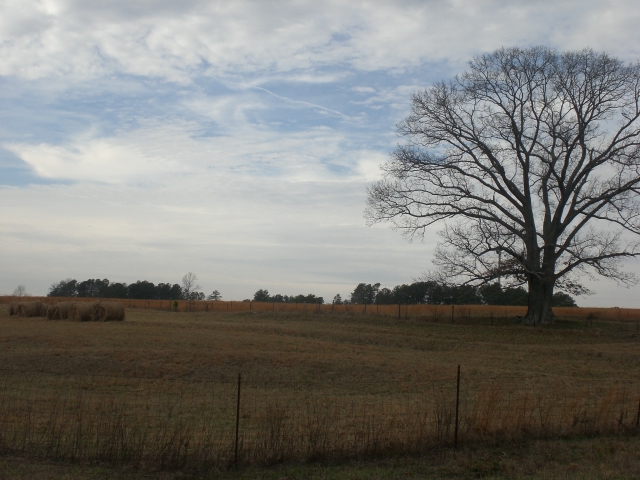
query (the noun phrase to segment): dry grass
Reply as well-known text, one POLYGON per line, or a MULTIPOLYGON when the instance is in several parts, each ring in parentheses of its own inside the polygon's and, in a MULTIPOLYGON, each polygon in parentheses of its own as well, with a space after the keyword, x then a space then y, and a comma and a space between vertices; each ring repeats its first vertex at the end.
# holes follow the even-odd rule
POLYGON ((635 432, 640 394, 640 349, 635 331, 611 322, 565 322, 553 328, 533 329, 512 322, 497 326, 439 323, 425 318, 402 319, 320 314, 236 313, 177 313, 129 310, 127 322, 77 324, 8 317, 7 311, 1 315, 0 356, 3 387, 0 408, 6 426, 3 442, 15 449, 67 460, 94 460, 169 468, 225 467, 232 460, 237 372, 243 373, 240 462, 262 464, 302 459, 347 458, 418 453, 451 444, 455 409, 455 369, 462 364, 460 440, 465 445, 579 434, 635 432))
POLYGON ((154 472, 138 471, 127 468, 107 468, 101 465, 62 464, 18 457, 0 457, 0 480, 30 480, 36 478, 45 478, 49 480, 141 480, 150 478, 168 480, 200 479, 311 480, 363 480, 481 478, 518 480, 542 479, 557 480, 578 479, 582 480, 635 479, 640 477, 640 437, 605 437, 598 437, 535 441, 516 444, 501 444, 494 446, 467 446, 456 452, 449 449, 436 450, 420 457, 408 456, 380 459, 368 459, 359 461, 294 464, 283 464, 270 467, 233 469, 222 472, 211 471, 207 474, 190 476, 182 472, 154 472))
MULTIPOLYGON (((418 317, 432 321, 491 325, 525 315, 527 308, 523 306, 467 305, 354 305, 310 304, 222 301, 186 301, 119 299, 126 308, 184 312, 211 312, 228 313, 251 312, 291 313, 306 315, 316 313, 332 315, 358 316, 360 315, 402 318, 413 318, 418 317)), ((617 322, 635 324, 640 321, 640 309, 618 308, 581 308, 557 307, 552 310, 559 319, 564 319, 617 322)), ((30 297, 48 304, 52 304, 64 301, 85 302, 105 301, 105 299, 85 298, 78 297, 74 298, 30 297)), ((20 297, 0 296, 0 304, 9 304, 20 299, 20 297)))

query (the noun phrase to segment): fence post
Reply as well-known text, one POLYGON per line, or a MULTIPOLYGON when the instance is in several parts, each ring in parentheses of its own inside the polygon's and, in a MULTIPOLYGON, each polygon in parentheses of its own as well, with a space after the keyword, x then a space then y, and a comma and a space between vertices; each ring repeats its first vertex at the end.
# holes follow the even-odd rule
POLYGON ((239 433, 239 423, 240 409, 241 387, 241 373, 238 374, 237 395, 236 421, 235 442, 235 452, 234 461, 236 468, 238 464, 238 455, 239 433))
POLYGON ((458 445, 458 437, 459 415, 459 404, 460 382, 460 365, 458 365, 457 370, 457 377, 456 400, 455 422, 454 435, 454 449, 458 450, 457 449, 458 445))
POLYGON ((401 317, 401 305, 399 302, 398 307, 398 319, 402 318, 401 317))
POLYGON ((454 323, 454 306, 452 303, 451 310, 451 322, 454 323))

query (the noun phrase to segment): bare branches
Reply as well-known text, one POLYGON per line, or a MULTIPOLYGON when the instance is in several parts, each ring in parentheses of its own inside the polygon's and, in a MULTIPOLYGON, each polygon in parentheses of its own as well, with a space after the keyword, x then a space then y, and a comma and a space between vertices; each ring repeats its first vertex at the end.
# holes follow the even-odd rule
POLYGON ((624 236, 640 234, 640 65, 625 65, 615 58, 589 50, 561 53, 542 47, 527 49, 504 49, 472 59, 469 70, 452 80, 411 95, 412 112, 397 128, 408 143, 398 147, 384 167, 384 179, 369 188, 365 215, 370 223, 388 221, 409 237, 420 236, 432 223, 446 222, 434 262, 446 274, 467 283, 485 283, 500 278, 516 284, 542 279, 575 291, 581 291, 574 274, 595 274, 615 279, 627 285, 636 279, 620 270, 620 260, 639 255, 638 245, 624 236))

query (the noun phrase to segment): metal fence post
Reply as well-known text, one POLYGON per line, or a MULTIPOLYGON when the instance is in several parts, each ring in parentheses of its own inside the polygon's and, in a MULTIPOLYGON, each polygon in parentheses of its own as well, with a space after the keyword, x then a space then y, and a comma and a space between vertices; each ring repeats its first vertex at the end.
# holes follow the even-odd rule
POLYGON ((460 365, 458 365, 457 370, 457 377, 456 400, 455 422, 454 437, 454 449, 458 450, 457 449, 458 445, 458 439, 459 417, 459 404, 460 382, 460 365))
POLYGON ((241 387, 241 373, 239 373, 238 376, 237 392, 236 419, 235 445, 235 454, 234 459, 236 468, 238 464, 238 455, 239 433, 239 427, 240 409, 241 387))

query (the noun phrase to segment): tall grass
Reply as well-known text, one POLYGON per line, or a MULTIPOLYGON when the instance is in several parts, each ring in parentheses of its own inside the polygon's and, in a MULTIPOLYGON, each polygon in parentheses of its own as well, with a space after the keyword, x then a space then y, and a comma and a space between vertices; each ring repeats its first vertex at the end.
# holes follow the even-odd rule
MULTIPOLYGON (((235 416, 237 385, 233 382, 188 382, 108 376, 31 374, 3 372, 0 395, 0 451, 65 461, 100 462, 144 468, 201 470, 227 468, 235 462, 235 416)), ((287 461, 302 461, 418 453, 452 445, 455 414, 455 380, 451 378, 411 386, 386 385, 378 392, 358 393, 359 385, 348 391, 317 388, 312 384, 245 384, 242 389, 238 462, 242 464, 269 464, 287 461)), ((637 431, 639 385, 623 382, 604 388, 587 388, 568 385, 519 385, 517 379, 486 380, 463 380, 461 391, 459 438, 462 443, 488 443, 509 439, 555 437, 566 435, 637 431)))
MULTIPOLYGON (((476 320, 485 323, 524 316, 528 308, 521 306, 471 305, 348 305, 279 303, 261 302, 215 301, 177 301, 177 308, 173 300, 149 300, 119 299, 126 308, 146 309, 183 312, 276 312, 351 315, 376 315, 392 317, 420 317, 426 320, 460 322, 476 320)), ((552 310, 558 318, 629 322, 636 322, 640 320, 640 309, 618 308, 583 308, 557 307, 552 310)), ((108 299, 86 298, 29 297, 34 300, 39 300, 51 305, 62 301, 89 302, 108 299)), ((21 297, 0 296, 0 304, 10 304, 21 297)))

